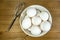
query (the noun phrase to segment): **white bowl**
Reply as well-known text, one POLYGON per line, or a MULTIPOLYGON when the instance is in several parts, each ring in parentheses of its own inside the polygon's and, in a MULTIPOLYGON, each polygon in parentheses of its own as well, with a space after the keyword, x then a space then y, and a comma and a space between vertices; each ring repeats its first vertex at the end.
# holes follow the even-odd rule
MULTIPOLYGON (((22 21, 26 15, 25 11, 29 8, 33 7, 34 8, 38 9, 42 11, 46 11, 48 13, 49 17, 49 21, 52 25, 52 18, 50 12, 44 7, 40 5, 33 5, 29 6, 26 8, 24 10, 21 14, 20 18, 19 22, 20 20, 20 26, 23 32, 28 35, 32 37, 39 37, 45 35, 48 31, 40 33, 42 34, 36 35, 32 35, 29 31, 24 29, 23 27, 22 29, 22 21)), ((51 27, 50 28, 51 30, 51 27)))

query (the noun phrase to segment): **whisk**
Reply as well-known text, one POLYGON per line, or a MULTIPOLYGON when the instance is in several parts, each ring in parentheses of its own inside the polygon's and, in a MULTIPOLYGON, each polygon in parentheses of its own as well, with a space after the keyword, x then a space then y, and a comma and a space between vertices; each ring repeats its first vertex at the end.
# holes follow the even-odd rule
POLYGON ((15 11, 16 10, 15 16, 14 17, 10 25, 9 26, 7 31, 9 31, 14 23, 17 17, 21 15, 21 14, 24 9, 24 5, 25 3, 24 2, 20 2, 20 4, 16 7, 15 11))

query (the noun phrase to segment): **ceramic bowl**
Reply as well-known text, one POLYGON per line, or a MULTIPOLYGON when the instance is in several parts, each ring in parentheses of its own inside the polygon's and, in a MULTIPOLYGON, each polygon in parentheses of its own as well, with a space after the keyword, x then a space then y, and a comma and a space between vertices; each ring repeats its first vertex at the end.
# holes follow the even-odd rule
MULTIPOLYGON (((40 5, 32 5, 30 6, 29 6, 22 11, 24 12, 22 12, 19 20, 20 24, 20 26, 23 32, 28 35, 32 37, 40 37, 46 34, 48 31, 46 32, 42 32, 41 34, 37 35, 33 35, 29 32, 31 31, 26 30, 23 28, 22 27, 22 21, 26 15, 26 11, 27 9, 32 7, 38 9, 42 11, 46 11, 48 13, 49 17, 49 19, 48 19, 52 26, 52 18, 50 12, 44 7, 40 5)), ((51 30, 51 27, 50 28, 51 30)), ((49 31, 50 31, 50 30, 49 29, 49 31)))

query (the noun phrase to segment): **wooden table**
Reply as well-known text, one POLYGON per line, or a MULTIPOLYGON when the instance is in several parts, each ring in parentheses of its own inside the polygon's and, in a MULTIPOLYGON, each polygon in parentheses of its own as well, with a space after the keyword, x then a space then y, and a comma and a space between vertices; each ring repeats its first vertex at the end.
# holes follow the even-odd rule
POLYGON ((19 19, 18 17, 10 31, 8 32, 4 32, 6 31, 14 16, 15 12, 15 8, 17 4, 18 4, 20 0, 0 0, 0 40, 24 40, 24 38, 27 40, 60 40, 60 0, 22 0, 26 3, 25 6, 26 7, 30 5, 35 4, 41 5, 47 8, 50 12, 52 16, 53 20, 52 27, 50 31, 45 35, 41 37, 35 38, 29 36, 25 36, 27 35, 21 30, 19 23, 19 19))

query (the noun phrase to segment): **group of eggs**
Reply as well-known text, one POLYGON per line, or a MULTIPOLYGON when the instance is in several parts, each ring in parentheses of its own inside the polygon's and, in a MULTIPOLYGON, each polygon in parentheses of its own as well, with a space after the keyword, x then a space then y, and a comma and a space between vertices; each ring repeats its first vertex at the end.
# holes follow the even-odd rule
POLYGON ((49 31, 51 26, 51 24, 48 20, 49 18, 49 14, 45 11, 41 11, 35 8, 30 8, 26 10, 26 15, 22 21, 22 28, 26 30, 30 31, 30 33, 34 35, 38 35, 45 31, 49 31))

